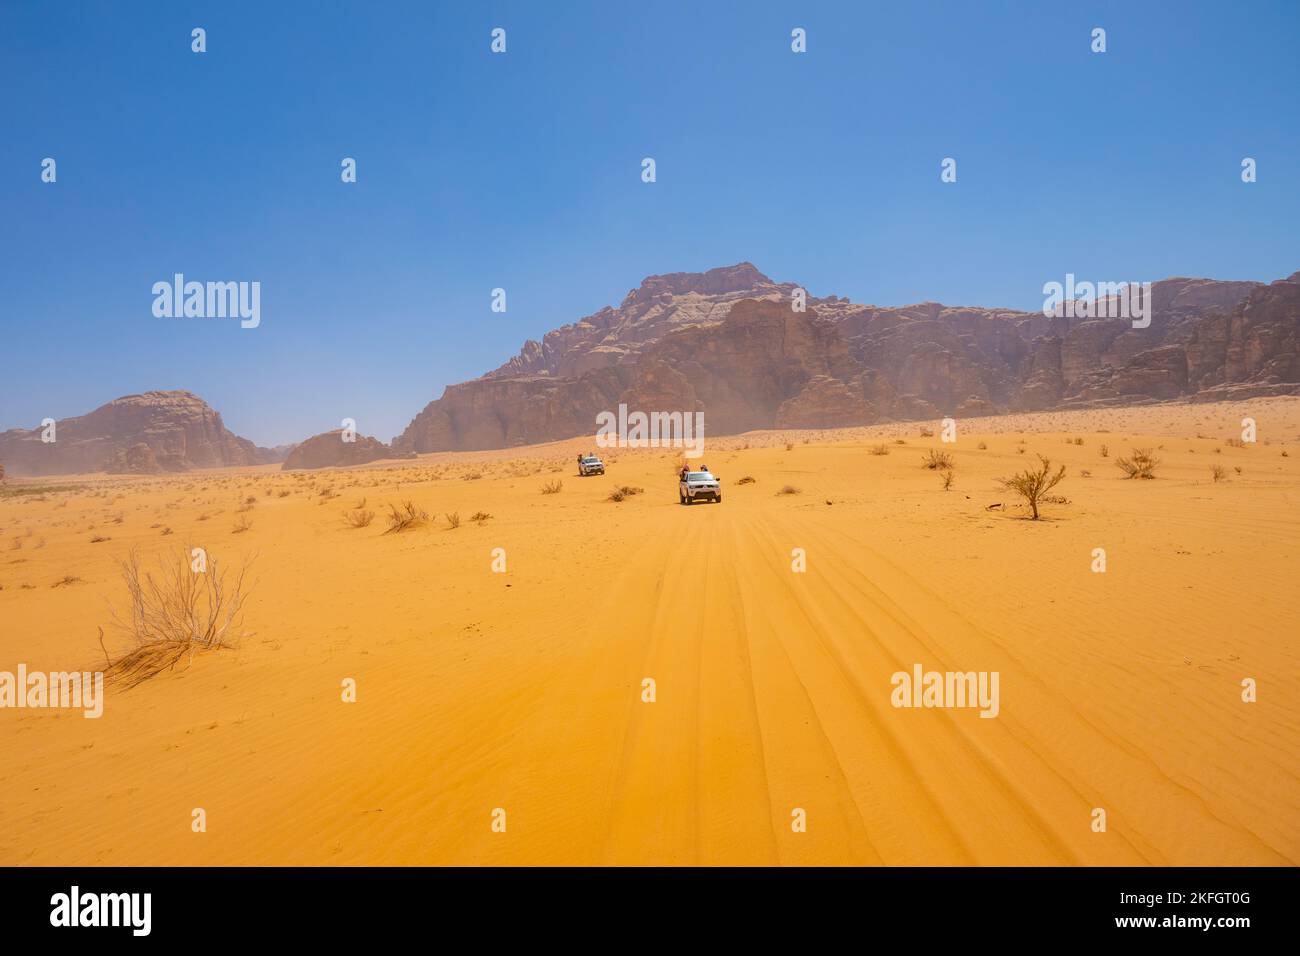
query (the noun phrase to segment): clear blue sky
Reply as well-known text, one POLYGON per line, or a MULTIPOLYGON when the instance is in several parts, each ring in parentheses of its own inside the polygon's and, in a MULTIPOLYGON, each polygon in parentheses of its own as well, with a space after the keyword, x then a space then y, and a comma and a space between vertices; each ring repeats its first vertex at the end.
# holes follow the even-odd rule
POLYGON ((2 2, 0 24, 0 429, 82 413, 118 395, 156 388, 190 388, 221 410, 230 428, 264 445, 299 440, 355 417, 361 431, 388 440, 447 385, 495 368, 529 338, 619 300, 646 275, 751 261, 775 279, 882 305, 920 301, 1041 308, 1043 283, 1068 273, 1110 281, 1184 275, 1271 280, 1300 268, 1300 3, 898 3, 550 2, 492 3, 2 2), (154 318, 150 287, 178 271, 198 280, 260 280, 262 327, 246 331, 230 320, 154 318), (359 183, 340 183, 341 157, 357 158, 359 183), (809 53, 790 53, 793 26, 807 28, 809 53), (1258 183, 1240 183, 1241 157, 1258 160, 1258 183), (490 289, 507 288, 509 312, 490 312, 490 289), (941 184, 939 162, 955 156, 959 182, 941 184), (1107 29, 1108 53, 1089 52, 1092 27, 1107 29), (489 32, 507 29, 508 53, 491 55, 489 32), (208 53, 190 52, 192 27, 207 28, 208 53), (58 183, 40 183, 40 160, 57 159, 58 183), (657 159, 658 183, 640 182, 642 157, 657 159))

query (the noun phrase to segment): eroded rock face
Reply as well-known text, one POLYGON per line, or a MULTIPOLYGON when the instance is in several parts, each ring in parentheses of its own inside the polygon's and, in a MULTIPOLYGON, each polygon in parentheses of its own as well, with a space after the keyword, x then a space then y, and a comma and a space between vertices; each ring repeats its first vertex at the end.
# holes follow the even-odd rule
POLYGON ((55 442, 42 443, 42 429, 14 429, 0 434, 0 459, 14 476, 39 476, 111 470, 116 473, 178 472, 196 468, 259 464, 274 460, 273 453, 229 432, 219 414, 198 397, 187 391, 154 391, 119 398, 87 414, 55 422, 55 442))
POLYGON ((605 366, 568 379, 543 376, 486 378, 448 388, 441 399, 429 404, 394 443, 397 449, 421 452, 446 449, 481 449, 555 440, 595 432, 597 414, 626 404, 630 410, 705 412, 706 433, 720 434, 775 426, 778 421, 798 421, 809 427, 863 423, 873 416, 860 382, 854 381, 861 371, 833 324, 810 309, 799 314, 780 301, 741 300, 720 323, 682 328, 643 348, 636 363, 605 366))
MULTIPOLYGON (((546 334, 541 341, 527 340, 519 354, 483 378, 521 377, 525 376, 576 377, 599 368, 635 362, 643 348, 680 329, 720 322, 736 302, 746 299, 791 302, 796 286, 792 283, 775 283, 746 261, 736 265, 697 273, 676 273, 647 277, 638 288, 631 290, 618 307, 609 307, 546 334)), ((820 298, 808 296, 805 303, 827 316, 851 310, 851 303, 837 297, 820 298)))
POLYGON ((375 438, 357 434, 352 441, 343 441, 344 432, 341 428, 316 435, 295 446, 282 464, 282 470, 316 469, 328 467, 358 465, 389 458, 409 458, 415 455, 395 453, 389 446, 375 438))
POLYGON ((830 427, 896 419, 917 419, 1171 400, 1244 383, 1275 389, 1300 380, 1295 370, 1295 278, 1266 287, 1258 283, 1176 278, 1153 283, 1151 326, 1136 330, 1129 319, 1103 319, 922 303, 900 307, 862 306, 838 297, 808 298, 806 314, 792 310, 793 283, 774 283, 747 262, 723 269, 649 277, 616 308, 607 308, 525 345, 519 356, 482 378, 450 387, 414 419, 393 447, 414 451, 484 449, 566 438, 593 431, 595 414, 624 402, 633 410, 704 410, 710 435, 773 427, 830 427))

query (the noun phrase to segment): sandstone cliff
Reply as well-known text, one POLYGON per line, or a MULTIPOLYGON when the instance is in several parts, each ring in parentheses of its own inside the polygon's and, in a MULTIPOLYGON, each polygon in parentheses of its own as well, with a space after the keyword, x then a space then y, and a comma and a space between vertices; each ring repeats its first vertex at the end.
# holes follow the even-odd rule
POLYGON ((748 263, 706 272, 650 276, 622 302, 525 344, 518 356, 479 379, 451 386, 421 412, 392 444, 406 451, 483 449, 567 438, 593 431, 595 413, 625 404, 645 410, 704 410, 710 435, 773 427, 814 427, 1094 405, 1130 404, 1192 397, 1211 387, 1287 389, 1300 380, 1294 371, 1294 300, 1289 297, 1290 280, 1271 285, 1178 277, 1153 283, 1151 326, 1135 330, 1128 319, 1095 319, 926 303, 900 307, 863 306, 835 296, 807 299, 808 311, 799 314, 790 307, 794 283, 775 283, 748 263))
POLYGON ((15 429, 0 433, 0 458, 11 476, 36 476, 103 471, 118 473, 149 473, 182 471, 195 468, 258 464, 274 460, 273 453, 229 432, 219 414, 198 397, 187 391, 153 391, 119 398, 87 414, 55 422, 54 442, 42 442, 42 429, 15 429))
POLYGON ((335 466, 359 465, 378 460, 413 456, 396 453, 387 445, 373 437, 358 435, 350 442, 343 441, 343 431, 338 429, 314 436, 295 446, 290 452, 282 465, 282 470, 313 469, 335 466))

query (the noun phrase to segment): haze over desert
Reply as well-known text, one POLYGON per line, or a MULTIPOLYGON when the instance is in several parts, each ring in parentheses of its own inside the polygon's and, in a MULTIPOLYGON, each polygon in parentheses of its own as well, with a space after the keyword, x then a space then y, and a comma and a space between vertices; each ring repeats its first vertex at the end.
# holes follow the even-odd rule
POLYGON ((127 602, 119 566, 135 550, 145 568, 198 547, 229 568, 253 558, 240 637, 130 688, 109 682, 102 718, 62 709, 0 710, 0 864, 197 865, 264 864, 941 864, 1293 865, 1300 857, 1300 676, 1294 643, 1300 612, 1294 581, 1300 528, 1300 398, 958 418, 956 442, 943 443, 937 420, 822 431, 779 430, 709 438, 702 459, 722 481, 721 505, 678 505, 675 449, 605 449, 606 476, 577 477, 574 456, 595 449, 592 439, 302 472, 267 464, 166 475, 12 479, 0 489, 0 610, 8 647, 0 669, 97 670, 132 646, 108 611, 127 602), (1000 674, 1000 710, 893 707, 891 675, 914 668, 1000 674), (999 482, 1043 455, 1067 470, 1037 522, 999 482), (1137 447, 1159 457, 1154 480, 1128 480, 1115 463, 1137 447), (387 534, 388 506, 409 502, 428 518, 387 534), (951 488, 921 461, 932 450, 953 456, 951 488), (1258 442, 1240 443, 1243 416, 1258 422, 1258 442), (1242 702, 1245 678, 1258 680, 1258 700, 1242 702))

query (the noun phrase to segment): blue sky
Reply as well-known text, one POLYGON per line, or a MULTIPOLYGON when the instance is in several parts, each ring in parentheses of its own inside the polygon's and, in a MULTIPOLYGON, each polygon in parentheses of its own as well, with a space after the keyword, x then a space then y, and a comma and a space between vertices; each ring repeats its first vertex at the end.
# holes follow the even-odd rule
POLYGON ((3 0, 0 28, 0 429, 83 413, 116 396, 156 388, 188 388, 211 402, 235 431, 265 445, 298 440, 355 417, 361 431, 388 440, 447 385, 496 367, 530 338, 619 300, 647 274, 700 270, 748 259, 774 279, 881 305, 920 301, 1039 308, 1049 279, 1152 280, 1176 274, 1271 281, 1300 267, 1300 3, 1275 3, 674 3, 43 3, 3 0), (230 320, 154 318, 150 287, 180 271, 190 279, 261 281, 262 326, 246 331, 230 320), (358 159, 358 183, 340 183, 342 157, 358 159), (940 160, 957 158, 958 183, 940 183, 940 160), (790 29, 808 30, 808 53, 790 52, 790 29), (507 54, 489 52, 490 30, 507 29, 507 54), (1242 157, 1257 159, 1259 182, 1240 182, 1242 157), (1107 29, 1107 53, 1090 53, 1090 30, 1107 29), (492 288, 507 289, 508 313, 490 312, 492 288), (58 183, 40 182, 40 161, 57 159, 58 183), (208 52, 191 53, 190 30, 207 29, 208 52), (655 157, 658 182, 641 183, 640 160, 655 157))

